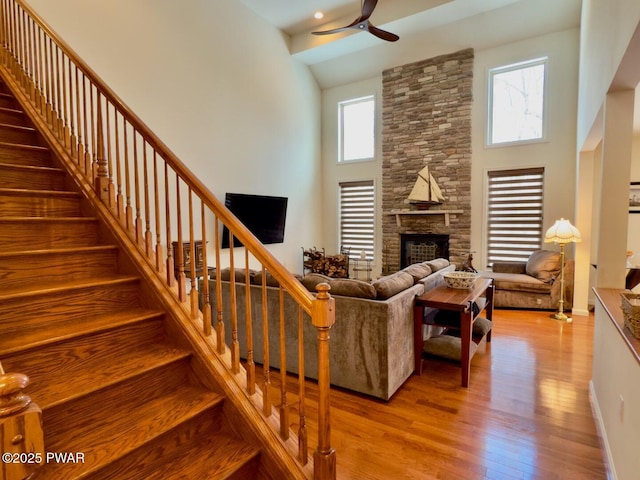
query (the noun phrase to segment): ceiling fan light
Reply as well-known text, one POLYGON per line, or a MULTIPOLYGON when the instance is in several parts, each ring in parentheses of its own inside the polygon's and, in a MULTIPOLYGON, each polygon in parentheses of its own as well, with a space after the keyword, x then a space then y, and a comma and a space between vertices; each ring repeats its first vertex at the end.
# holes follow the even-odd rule
POLYGON ((314 16, 314 18, 319 20, 323 18, 324 18, 324 16, 323 12, 319 11, 316 11, 313 16, 314 16))

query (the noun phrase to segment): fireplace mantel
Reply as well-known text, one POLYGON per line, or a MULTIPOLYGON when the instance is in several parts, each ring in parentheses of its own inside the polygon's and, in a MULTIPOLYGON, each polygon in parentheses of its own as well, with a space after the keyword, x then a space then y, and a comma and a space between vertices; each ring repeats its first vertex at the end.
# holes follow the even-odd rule
POLYGON ((465 212, 462 210, 392 210, 386 213, 388 215, 396 215, 396 222, 398 227, 401 227, 401 216, 406 215, 444 215, 445 226, 449 226, 450 222, 450 214, 461 214, 465 212))

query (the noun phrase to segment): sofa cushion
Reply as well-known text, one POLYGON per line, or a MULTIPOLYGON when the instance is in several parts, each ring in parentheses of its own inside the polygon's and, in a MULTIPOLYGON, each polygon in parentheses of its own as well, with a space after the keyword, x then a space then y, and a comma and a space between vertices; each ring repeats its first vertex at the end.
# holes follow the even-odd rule
POLYGON ((332 278, 325 275, 317 273, 311 273, 304 276, 301 282, 310 292, 317 292, 316 288, 318 284, 323 283, 331 284, 332 278))
POLYGON ((372 284, 361 280, 353 279, 333 279, 329 282, 330 288, 331 286, 330 294, 344 296, 371 299, 375 299, 377 295, 375 289, 372 284))
MULTIPOLYGON (((243 283, 245 282, 246 273, 246 269, 242 268, 236 268, 234 277, 236 282, 243 283)), ((230 268, 226 267, 220 271, 221 281, 230 281, 231 275, 230 268)), ((252 277, 256 275, 257 271, 249 269, 249 282, 252 283, 252 277)))
POLYGON ((526 265, 526 273, 531 276, 536 278, 542 281, 551 283, 559 275, 561 266, 560 264, 561 258, 561 253, 544 250, 539 250, 531 254, 526 265))
MULTIPOLYGON (((279 287, 279 283, 277 279, 266 269, 264 277, 266 280, 266 285, 273 287, 279 287)), ((261 270, 255 273, 251 278, 251 283, 258 285, 262 285, 263 281, 263 271, 261 270)), ((302 276, 298 274, 293 275, 300 281, 302 280, 302 276)))
POLYGON ((481 277, 493 278, 496 290, 505 290, 527 292, 549 294, 552 287, 552 283, 546 283, 531 276, 525 274, 499 273, 487 271, 481 273, 481 277))
POLYGON ((373 282, 373 286, 375 289, 378 299, 387 299, 406 289, 411 287, 414 283, 413 277, 405 272, 401 271, 381 278, 373 282))
POLYGON ((424 262, 423 263, 427 265, 431 268, 432 272, 435 272, 444 268, 450 265, 450 264, 449 260, 442 258, 437 258, 439 259, 435 259, 424 262))
POLYGON ((424 263, 417 263, 405 267, 402 271, 410 274, 414 280, 414 284, 423 278, 431 274, 432 270, 430 266, 424 263))

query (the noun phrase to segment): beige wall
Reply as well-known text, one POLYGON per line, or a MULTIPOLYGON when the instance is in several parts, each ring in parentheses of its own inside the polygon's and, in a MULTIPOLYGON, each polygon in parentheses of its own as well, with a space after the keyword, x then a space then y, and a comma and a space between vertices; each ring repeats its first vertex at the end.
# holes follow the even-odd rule
POLYGON ((287 196, 289 200, 284 244, 268 246, 269 250, 291 270, 301 271, 301 246, 314 244, 320 236, 320 133, 320 91, 308 68, 292 59, 282 34, 239 2, 190 1, 188 9, 180 2, 161 0, 90 2, 83 0, 36 0, 28 2, 79 54, 220 199, 229 192, 287 196))

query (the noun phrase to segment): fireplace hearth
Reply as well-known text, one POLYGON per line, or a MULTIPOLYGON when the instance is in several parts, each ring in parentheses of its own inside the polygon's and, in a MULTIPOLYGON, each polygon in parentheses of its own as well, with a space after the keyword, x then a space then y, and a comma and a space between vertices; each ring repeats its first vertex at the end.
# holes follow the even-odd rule
POLYGON ((449 259, 449 234, 439 234, 428 233, 424 234, 400 234, 401 260, 401 269, 412 264, 435 259, 436 258, 444 258, 449 259))

